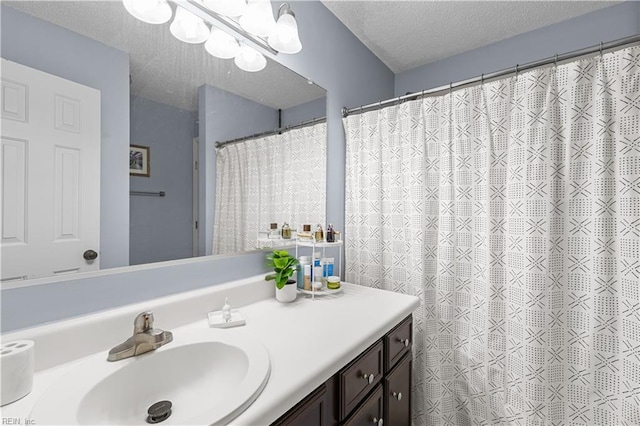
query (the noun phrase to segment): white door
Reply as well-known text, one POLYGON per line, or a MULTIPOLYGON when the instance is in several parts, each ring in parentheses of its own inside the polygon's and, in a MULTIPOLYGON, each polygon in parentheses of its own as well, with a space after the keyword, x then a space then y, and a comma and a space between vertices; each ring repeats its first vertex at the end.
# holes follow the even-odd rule
POLYGON ((0 105, 1 123, 0 182, 1 243, 1 276, 3 282, 99 269, 99 257, 89 261, 83 256, 92 257, 91 249, 99 254, 100 200, 100 91, 6 60, 2 58, 0 105))

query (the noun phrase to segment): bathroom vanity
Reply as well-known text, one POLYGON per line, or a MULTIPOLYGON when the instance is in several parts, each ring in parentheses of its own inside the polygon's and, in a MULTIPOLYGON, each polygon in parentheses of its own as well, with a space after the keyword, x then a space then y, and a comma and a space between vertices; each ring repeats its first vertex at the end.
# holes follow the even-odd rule
POLYGON ((145 424, 146 408, 161 399, 173 400, 174 414, 163 424, 304 425, 365 424, 410 425, 410 413, 412 324, 411 313, 420 305, 417 297, 344 283, 342 293, 314 299, 300 294, 294 303, 284 304, 275 301, 273 285, 260 276, 245 279, 3 335, 3 342, 27 338, 35 342, 36 365, 33 391, 24 398, 2 408, 4 417, 28 419, 41 425, 56 422, 41 409, 59 394, 66 400, 58 409, 67 411, 72 423, 86 423, 88 413, 85 396, 94 393, 107 376, 115 386, 102 399, 113 408, 105 410, 97 403, 90 417, 93 423, 122 424, 118 413, 133 410, 135 423, 145 424), (259 390, 247 392, 233 413, 215 413, 214 407, 229 405, 222 402, 243 386, 230 385, 224 390, 198 390, 195 396, 184 398, 185 394, 193 391, 200 377, 211 376, 210 370, 230 371, 238 356, 202 356, 198 348, 214 352, 217 345, 229 345, 247 355, 249 369, 262 362, 254 354, 261 352, 258 348, 253 352, 242 347, 261 346, 268 360, 267 380, 257 383, 259 390), (173 332, 174 341, 146 354, 114 362, 107 362, 107 351, 131 335, 135 316, 144 311, 154 311, 155 327, 173 332), (228 296, 232 308, 241 310, 247 324, 238 328, 219 329, 209 328, 207 312, 219 310, 228 296), (144 371, 172 371, 177 369, 185 373, 168 375, 169 385, 161 383, 164 390, 145 389, 144 371), (125 391, 130 386, 143 386, 139 392, 125 391), (125 383, 129 377, 138 377, 137 383, 125 383), (194 398, 201 402, 190 407, 188 401, 194 398), (141 366, 152 364, 160 368, 145 369, 141 366), (127 398, 114 397, 124 392, 131 396, 127 398), (147 390, 155 395, 146 399, 147 390), (134 374, 124 374, 126 368, 134 374), (187 381, 183 376, 195 376, 187 381), (189 356, 176 355, 181 351, 189 356), (86 370, 92 374, 78 374, 86 370))
POLYGON ((380 426, 385 425, 411 425, 412 317, 409 316, 305 398, 273 424, 279 426, 306 426, 374 424, 380 426))

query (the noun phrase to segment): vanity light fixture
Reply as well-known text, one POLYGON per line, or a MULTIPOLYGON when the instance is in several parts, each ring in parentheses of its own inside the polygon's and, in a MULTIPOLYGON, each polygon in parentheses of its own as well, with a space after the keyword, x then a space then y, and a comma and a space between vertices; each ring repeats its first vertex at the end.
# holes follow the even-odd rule
POLYGON ((274 18, 270 0, 248 0, 246 12, 240 17, 239 22, 241 27, 246 31, 256 36, 265 38, 271 34, 276 26, 276 22, 274 18))
POLYGON ((302 46, 299 38, 297 20, 296 22, 295 16, 288 3, 284 3, 279 7, 278 19, 275 27, 268 39, 268 42, 271 47, 280 52, 290 54, 300 53, 302 46))
POLYGON ((210 33, 208 28, 201 17, 199 17, 179 6, 176 6, 176 11, 174 19, 170 26, 171 33, 178 39, 184 42, 192 44, 196 44, 204 42, 209 38, 210 33))
POLYGON ((215 57, 223 59, 231 59, 236 57, 240 49, 240 46, 238 42, 235 38, 223 31, 215 27, 212 27, 210 35, 205 44, 205 48, 207 52, 215 57))
POLYGON ((242 15, 246 12, 247 6, 246 0, 203 0, 206 7, 212 11, 216 13, 224 16, 233 17, 238 17, 242 15))
POLYGON ((272 54, 282 53, 295 54, 302 49, 295 16, 288 3, 283 3, 279 9, 277 23, 274 17, 270 0, 122 0, 125 8, 131 15, 144 22, 154 24, 161 24, 169 21, 174 13, 169 1, 175 5, 175 16, 170 26, 171 33, 180 40, 187 43, 196 44, 205 42, 205 49, 209 54, 222 59, 234 59, 235 64, 244 71, 255 72, 265 69, 266 59, 263 54, 244 42, 248 41, 272 54))
POLYGON ((151 24, 162 24, 167 22, 171 19, 172 13, 172 9, 166 0, 123 0, 124 7, 134 17, 144 22, 151 24))
POLYGON ((241 69, 248 72, 256 72, 260 71, 266 67, 266 58, 259 52, 249 46, 243 44, 240 48, 239 52, 234 59, 234 63, 241 69))

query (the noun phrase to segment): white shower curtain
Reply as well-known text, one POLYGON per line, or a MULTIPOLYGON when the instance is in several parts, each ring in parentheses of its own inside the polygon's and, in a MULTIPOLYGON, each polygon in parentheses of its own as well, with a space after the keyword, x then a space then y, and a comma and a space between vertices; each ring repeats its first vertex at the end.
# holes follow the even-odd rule
POLYGON ((293 228, 301 227, 303 223, 324 224, 326 220, 325 186, 326 178, 326 122, 290 130, 283 133, 225 145, 217 149, 216 164, 216 198, 214 218, 213 254, 221 254, 253 250, 261 247, 258 237, 258 231, 268 231, 270 223, 275 222, 280 228, 285 221, 293 228))
POLYGON ((346 118, 347 150, 346 195, 346 281, 419 296, 422 305, 414 312, 414 425, 638 425, 640 419, 640 48, 634 47, 559 66, 531 71, 517 76, 346 118))

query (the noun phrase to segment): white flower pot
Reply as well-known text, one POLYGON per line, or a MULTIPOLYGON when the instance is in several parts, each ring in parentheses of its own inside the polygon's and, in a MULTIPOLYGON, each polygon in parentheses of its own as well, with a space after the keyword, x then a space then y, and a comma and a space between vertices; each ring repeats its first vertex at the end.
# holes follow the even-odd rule
POLYGON ((282 303, 289 303, 295 300, 297 295, 297 288, 296 281, 290 279, 282 289, 278 289, 276 285, 275 290, 275 295, 277 300, 282 303))

